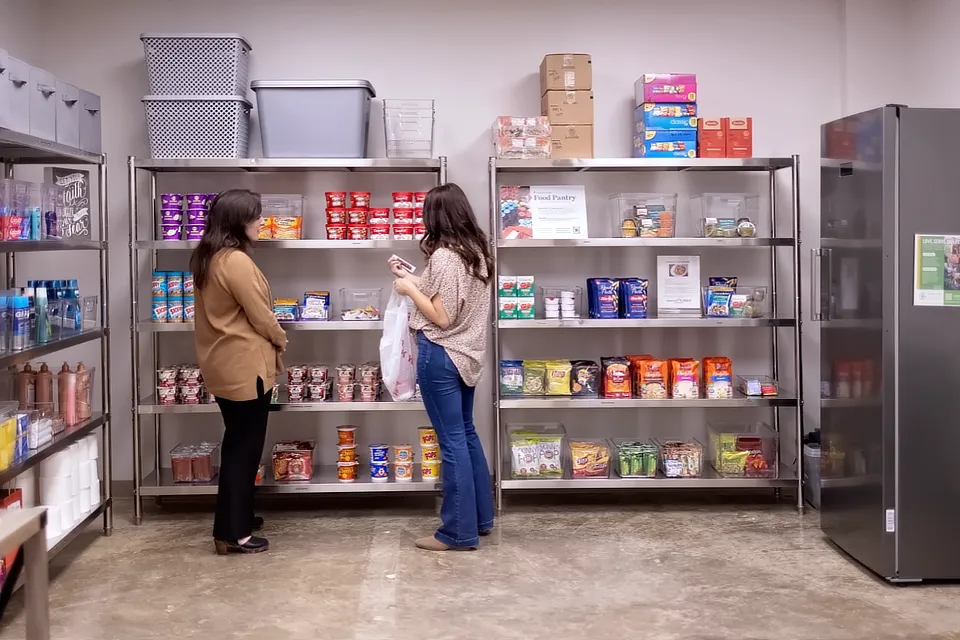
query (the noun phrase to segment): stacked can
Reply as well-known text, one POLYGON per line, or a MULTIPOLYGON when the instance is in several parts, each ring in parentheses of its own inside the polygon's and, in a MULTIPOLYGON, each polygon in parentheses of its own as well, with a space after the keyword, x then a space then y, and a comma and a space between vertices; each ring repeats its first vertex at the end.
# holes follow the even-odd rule
POLYGON ((329 400, 331 396, 332 381, 329 377, 329 366, 320 364, 314 365, 292 365, 287 368, 287 402, 296 403, 308 400, 312 402, 323 402, 329 400))
POLYGON ((154 271, 152 275, 152 321, 159 323, 193 323, 195 318, 194 280, 191 272, 154 271))
POLYGON ((337 427, 338 443, 338 481, 344 483, 351 483, 356 481, 359 462, 356 451, 356 426, 350 425, 342 425, 337 427))
POLYGON ((158 368, 157 373, 157 404, 162 405, 189 404, 204 404, 214 402, 212 396, 207 392, 203 382, 199 366, 194 364, 187 364, 158 368))
POLYGON ((161 194, 161 238, 166 241, 181 240, 198 240, 202 237, 205 227, 206 218, 211 204, 217 194, 197 193, 184 195, 173 193, 161 194), (185 202, 187 206, 185 217, 183 208, 185 202))
MULTIPOLYGON (((373 228, 370 205, 371 196, 370 192, 325 192, 327 222, 326 226, 327 240, 370 240, 373 228)), ((376 226, 376 239, 383 239, 379 222, 376 226)))
POLYGON ((393 239, 410 240, 422 238, 425 233, 425 228, 423 218, 423 206, 426 196, 426 192, 393 192, 393 239))
POLYGON ((424 481, 436 482, 441 480, 441 461, 437 437, 435 430, 431 427, 426 426, 418 428, 421 456, 421 476, 424 481))

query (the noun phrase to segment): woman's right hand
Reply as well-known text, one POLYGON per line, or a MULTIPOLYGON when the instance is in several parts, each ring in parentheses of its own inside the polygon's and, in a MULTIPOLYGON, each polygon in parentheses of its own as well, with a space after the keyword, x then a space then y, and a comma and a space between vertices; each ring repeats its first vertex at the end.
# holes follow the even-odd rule
POLYGON ((388 264, 392 274, 398 278, 410 278, 415 283, 419 283, 420 278, 410 273, 407 269, 402 266, 403 264, 397 256, 391 256, 388 260, 388 264))

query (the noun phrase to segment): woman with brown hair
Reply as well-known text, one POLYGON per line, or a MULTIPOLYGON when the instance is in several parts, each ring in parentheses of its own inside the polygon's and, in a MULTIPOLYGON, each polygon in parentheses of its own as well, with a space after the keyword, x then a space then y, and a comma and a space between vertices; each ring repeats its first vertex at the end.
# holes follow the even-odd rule
POLYGON ((229 190, 218 195, 211 205, 205 232, 190 261, 195 283, 195 339, 198 358, 206 387, 215 397, 223 418, 225 432, 222 443, 218 493, 213 533, 217 553, 258 553, 268 549, 268 540, 251 535, 264 524, 262 518, 255 517, 253 507, 255 481, 262 454, 275 377, 282 368, 280 356, 287 344, 286 334, 274 317, 269 284, 247 252, 257 238, 261 214, 260 195, 247 190, 229 190))

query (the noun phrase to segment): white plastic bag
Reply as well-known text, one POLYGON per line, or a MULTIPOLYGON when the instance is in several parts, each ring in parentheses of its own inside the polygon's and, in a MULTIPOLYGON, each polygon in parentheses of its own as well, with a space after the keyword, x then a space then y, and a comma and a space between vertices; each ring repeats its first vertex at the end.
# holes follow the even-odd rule
POLYGON ((401 295, 393 291, 388 302, 383 319, 383 332, 379 348, 383 382, 393 401, 404 401, 414 398, 416 382, 416 343, 408 325, 410 309, 413 304, 409 297, 401 295))

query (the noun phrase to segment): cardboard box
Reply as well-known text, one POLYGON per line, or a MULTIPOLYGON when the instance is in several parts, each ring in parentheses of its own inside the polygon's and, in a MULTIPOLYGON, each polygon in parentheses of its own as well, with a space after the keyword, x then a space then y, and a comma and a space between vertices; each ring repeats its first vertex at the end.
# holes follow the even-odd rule
POLYGON ((697 83, 695 74, 644 74, 635 83, 635 106, 639 106, 645 103, 694 103, 697 99, 697 83))
POLYGON ((748 117, 729 117, 723 118, 726 135, 726 153, 728 158, 748 158, 753 157, 753 151, 752 140, 753 136, 752 123, 752 118, 748 117))
POLYGON ((724 118, 703 118, 699 118, 698 139, 698 147, 699 157, 706 158, 725 158, 727 149, 726 142, 726 127, 724 118))
POLYGON ((575 91, 592 89, 592 62, 589 54, 549 54, 544 57, 540 66, 540 95, 552 90, 575 91))
POLYGON ((696 157, 697 143, 697 130, 677 130, 675 131, 647 131, 642 134, 634 133, 634 143, 633 158, 691 158, 696 157))
POLYGON ((582 91, 566 91, 552 90, 543 94, 541 101, 541 114, 547 117, 551 125, 575 125, 579 124, 590 125, 594 124, 594 111, 593 92, 588 90, 582 91))
POLYGON ((551 136, 552 158, 574 159, 581 158, 594 158, 593 141, 593 125, 557 125, 553 127, 551 136))
POLYGON ((643 133, 647 130, 692 130, 697 128, 697 105, 692 103, 673 104, 653 103, 646 103, 634 109, 635 133, 643 133))

